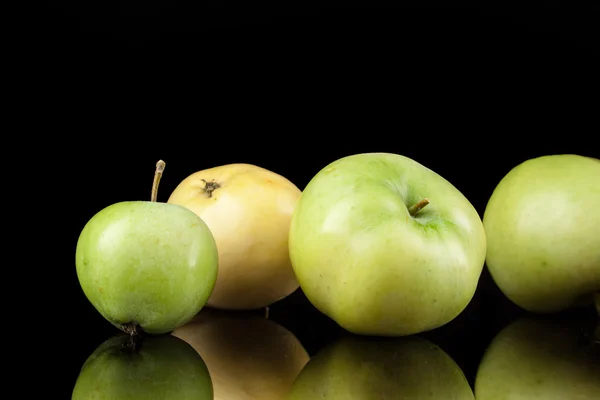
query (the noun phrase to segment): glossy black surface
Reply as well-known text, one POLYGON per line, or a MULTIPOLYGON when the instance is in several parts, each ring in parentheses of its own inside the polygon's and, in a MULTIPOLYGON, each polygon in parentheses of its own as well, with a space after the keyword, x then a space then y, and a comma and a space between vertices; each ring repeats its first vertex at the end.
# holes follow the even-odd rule
MULTIPOLYGON (((51 349, 53 391, 68 399, 84 363, 101 344, 119 334, 86 300, 75 277, 74 251, 77 238, 85 223, 99 210, 117 201, 149 199, 154 164, 160 158, 168 165, 159 190, 159 201, 165 201, 178 182, 196 170, 233 162, 254 163, 286 176, 301 189, 324 166, 338 158, 359 152, 382 151, 407 155, 434 170, 457 186, 481 214, 497 182, 514 166, 530 157, 568 152, 600 158, 594 139, 598 108, 592 101, 598 69, 593 57, 599 52, 597 3, 537 2, 526 7, 515 1, 474 4, 468 1, 415 3, 394 8, 348 1, 343 8, 293 5, 274 8, 240 8, 230 2, 86 2, 52 1, 35 30, 33 50, 44 70, 34 76, 43 107, 30 114, 44 125, 38 132, 59 131, 36 140, 36 147, 51 143, 48 162, 31 179, 49 178, 47 186, 34 188, 53 206, 45 205, 43 238, 56 240, 43 265, 53 275, 43 282, 53 292, 38 302, 52 305, 44 315, 58 333, 51 349)), ((447 326, 418 335, 438 346, 456 363, 472 388, 485 351, 500 331, 527 314, 504 298, 484 269, 476 295, 466 310, 447 326)), ((312 307, 300 290, 269 308, 269 319, 295 337, 311 358, 324 354, 348 334, 312 307)), ((568 363, 552 381, 564 389, 573 383, 573 397, 587 383, 585 374, 564 374, 592 362, 597 355, 591 334, 599 319, 591 307, 548 318, 577 330, 577 345, 557 354, 568 363)), ((245 343, 224 333, 219 347, 232 363, 245 343)), ((375 356, 408 342, 371 338, 366 346, 375 356)), ((350 384, 388 364, 371 359, 371 372, 353 367, 356 375, 339 379, 350 384)), ((361 355, 362 342, 351 342, 347 354, 361 355)), ((286 365, 271 348, 272 364, 282 371, 286 365)), ((397 380, 384 380, 392 390, 401 391, 397 380)), ((317 376, 326 376, 326 371, 312 368, 317 376)), ((264 319, 264 309, 253 314, 264 319)), ((246 358, 245 370, 253 369, 246 358)))
MULTIPOLYGON (((91 378, 86 374, 81 380, 100 382, 107 392, 113 386, 125 386, 137 394, 150 388, 138 382, 144 379, 154 382, 162 367, 162 377, 171 376, 174 394, 182 381, 195 386, 200 381, 211 386, 217 399, 240 399, 285 398, 287 391, 296 391, 294 399, 326 393, 328 399, 348 399, 347 385, 358 385, 353 399, 373 399, 378 390, 390 400, 403 393, 420 398, 417 394, 431 393, 432 398, 455 398, 440 396, 442 390, 460 394, 468 387, 473 391, 477 380, 486 381, 488 385, 480 389, 487 397, 495 390, 510 390, 516 395, 552 399, 559 395, 577 394, 577 399, 593 400, 600 390, 600 381, 596 378, 600 372, 600 331, 600 320, 592 306, 549 316, 543 316, 526 313, 505 300, 494 286, 488 275, 484 273, 477 294, 467 309, 456 319, 443 327, 417 335, 400 338, 359 337, 346 332, 311 306, 300 290, 265 310, 238 312, 219 311, 206 308, 192 321, 171 334, 192 345, 210 372, 208 379, 200 366, 185 379, 178 375, 168 375, 168 371, 187 361, 177 361, 176 357, 160 363, 160 357, 152 354, 152 343, 161 337, 141 338, 138 351, 148 355, 133 361, 126 355, 121 356, 128 360, 114 376, 105 377, 102 372, 107 364, 98 365, 98 377, 91 378), (516 330, 500 350, 497 338, 508 330, 516 330), (488 348, 495 350, 486 363, 486 370, 479 373, 488 348), (465 384, 456 383, 456 374, 464 374, 465 384), (514 354, 513 359, 503 360, 512 350, 514 354)), ((77 344, 65 380, 75 385, 82 366, 89 356, 106 340, 121 336, 120 332, 89 309, 85 321, 89 334, 86 340, 77 344)), ((169 385, 169 380, 162 379, 160 385, 169 385)), ((78 387, 79 395, 86 392, 78 387)))

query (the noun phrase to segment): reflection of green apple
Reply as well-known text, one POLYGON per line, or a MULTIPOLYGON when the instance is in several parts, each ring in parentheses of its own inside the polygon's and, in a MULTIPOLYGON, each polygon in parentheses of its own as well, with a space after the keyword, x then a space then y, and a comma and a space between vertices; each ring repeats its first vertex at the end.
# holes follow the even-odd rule
POLYGON ((291 261, 302 290, 313 305, 348 331, 364 335, 395 336, 409 335, 437 328, 451 321, 463 311, 474 295, 485 260, 486 241, 482 222, 477 212, 465 196, 444 178, 413 160, 396 154, 369 153, 350 156, 335 161, 317 173, 305 188, 292 218, 289 240, 291 261))
POLYGON ((330 400, 372 400, 419 399, 474 400, 473 393, 461 369, 443 350, 426 340, 415 336, 408 336, 394 339, 374 340, 370 338, 349 337, 343 338, 321 351, 311 359, 295 381, 287 400, 325 399, 330 400))
POLYGON ((115 400, 213 400, 213 393, 209 373, 202 359, 190 345, 181 340, 169 335, 147 337, 138 342, 127 335, 120 334, 102 343, 85 362, 75 385, 72 395, 72 400, 115 400), (129 346, 135 342, 139 347, 129 346))
POLYGON ((558 312, 583 303, 590 304, 591 294, 600 290, 600 248, 598 240, 600 236, 600 160, 574 155, 552 155, 530 159, 513 168, 498 184, 491 196, 485 210, 483 221, 488 241, 487 266, 491 275, 499 288, 512 302, 531 312, 558 312))
POLYGON ((282 400, 289 390, 295 379, 309 359, 309 356, 297 338, 289 331, 275 322, 260 316, 247 313, 220 311, 204 308, 196 318, 187 324, 173 331, 172 335, 184 340, 194 347, 206 363, 213 382, 215 400, 282 400))
POLYGON ((594 354, 595 350, 590 340, 583 341, 583 331, 577 325, 559 321, 538 321, 530 319, 522 319, 514 322, 500 332, 492 341, 480 363, 475 382, 475 393, 477 400, 585 400, 600 399, 600 359, 594 354))
POLYGON ((106 207, 91 218, 82 230, 77 243, 76 256, 76 268, 79 281, 85 295, 102 316, 114 325, 129 333, 137 333, 140 329, 151 334, 165 333, 191 320, 206 303, 214 287, 218 272, 218 255, 215 241, 209 228, 195 213, 181 206, 156 202, 156 192, 164 164, 159 161, 152 192, 152 201, 121 202, 106 207))

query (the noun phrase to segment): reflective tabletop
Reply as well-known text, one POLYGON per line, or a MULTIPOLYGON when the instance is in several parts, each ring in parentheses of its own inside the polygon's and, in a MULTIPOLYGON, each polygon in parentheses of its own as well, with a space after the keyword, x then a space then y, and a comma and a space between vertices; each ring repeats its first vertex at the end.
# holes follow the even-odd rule
POLYGON ((70 370, 72 399, 132 399, 305 400, 460 399, 497 400, 503 399, 590 400, 600 398, 600 321, 592 305, 553 315, 538 315, 525 312, 506 300, 493 286, 488 275, 484 274, 477 292, 467 309, 451 322, 437 329, 416 335, 397 337, 360 336, 349 333, 314 308, 300 290, 267 308, 253 311, 222 311, 206 307, 191 321, 168 334, 133 337, 122 333, 90 309, 86 321, 94 334, 80 342, 70 370))

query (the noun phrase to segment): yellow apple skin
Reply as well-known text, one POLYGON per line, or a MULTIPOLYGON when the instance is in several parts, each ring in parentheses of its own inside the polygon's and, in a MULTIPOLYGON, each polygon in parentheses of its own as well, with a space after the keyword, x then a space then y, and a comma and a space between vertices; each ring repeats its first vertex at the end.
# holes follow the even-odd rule
POLYGON ((258 315, 250 315, 242 311, 225 311, 205 308, 192 321, 173 331, 172 335, 187 342, 198 352, 206 364, 213 383, 214 400, 284 400, 295 380, 309 360, 308 354, 298 339, 289 331, 275 322, 258 315))
POLYGON ((264 168, 249 164, 229 164, 196 172, 184 179, 175 189, 169 198, 168 203, 184 206, 197 214, 209 227, 217 243, 219 266, 217 281, 207 305, 218 309, 243 310, 262 308, 286 297, 299 287, 291 265, 288 247, 288 236, 292 215, 302 192, 288 179, 264 168))

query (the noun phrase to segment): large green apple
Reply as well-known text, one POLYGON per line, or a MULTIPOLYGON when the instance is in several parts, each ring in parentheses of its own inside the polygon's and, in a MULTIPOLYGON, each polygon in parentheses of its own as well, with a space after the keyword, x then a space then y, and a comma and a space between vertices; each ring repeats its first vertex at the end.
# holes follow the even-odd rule
POLYGON ((473 392, 461 369, 443 350, 426 340, 416 336, 379 340, 371 338, 354 336, 342 338, 318 353, 307 364, 294 383, 287 400, 325 399, 330 400, 430 399, 435 400, 474 400, 473 392))
POLYGON ((451 321, 464 310, 473 297, 483 268, 486 250, 486 240, 482 222, 477 212, 465 196, 443 177, 406 156, 386 153, 365 153, 346 157, 333 162, 317 173, 305 188, 292 218, 289 240, 290 256, 295 273, 302 290, 313 305, 345 329, 356 334, 386 336, 408 335, 437 328, 451 321))
POLYGON ((595 345, 590 338, 585 336, 586 329, 576 322, 555 321, 528 319, 521 319, 512 323, 501 331, 492 341, 482 359, 477 372, 475 383, 475 395, 477 400, 591 400, 600 399, 600 360, 595 345))
POLYGON ((211 379, 205 364, 196 351, 187 343, 170 335, 150 336, 139 341, 127 335, 121 334, 109 339, 100 345, 84 363, 73 389, 72 400, 154 400, 213 400, 213 393, 211 379))
POLYGON ((567 154, 544 156, 527 160, 513 168, 499 183, 493 192, 486 207, 483 218, 488 244, 486 264, 491 276, 505 296, 517 305, 531 312, 547 313, 563 311, 575 305, 590 304, 591 294, 600 290, 600 161, 589 157, 567 154))
POLYGON ((295 379, 309 360, 309 355, 294 334, 275 322, 255 314, 240 312, 229 312, 204 308, 192 321, 181 327, 174 330, 171 334, 185 341, 195 348, 204 360, 213 381, 214 400, 283 400, 289 391, 295 379))
POLYGON ((124 331, 133 334, 142 331, 151 334, 167 333, 191 320, 206 303, 214 287, 218 271, 218 259, 216 243, 210 230, 200 217, 183 206, 155 202, 157 182, 165 165, 161 164, 157 170, 152 201, 125 201, 108 206, 92 217, 84 227, 78 239, 76 251, 76 269, 79 282, 86 297, 105 319, 124 331))

